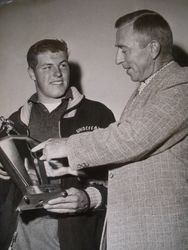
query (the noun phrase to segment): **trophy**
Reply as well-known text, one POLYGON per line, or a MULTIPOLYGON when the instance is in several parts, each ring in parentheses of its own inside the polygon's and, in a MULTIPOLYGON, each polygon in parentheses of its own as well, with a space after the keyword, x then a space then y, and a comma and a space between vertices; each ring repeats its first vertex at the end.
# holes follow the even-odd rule
POLYGON ((47 200, 52 199, 61 195, 66 196, 66 191, 63 191, 60 184, 49 184, 47 176, 45 170, 44 162, 39 159, 40 155, 37 153, 32 153, 31 148, 37 145, 39 142, 29 137, 20 135, 16 130, 12 121, 0 116, 0 133, 4 135, 0 140, 0 161, 3 166, 14 182, 23 194, 23 197, 18 207, 19 210, 25 210, 38 209, 43 208, 43 205, 47 200))

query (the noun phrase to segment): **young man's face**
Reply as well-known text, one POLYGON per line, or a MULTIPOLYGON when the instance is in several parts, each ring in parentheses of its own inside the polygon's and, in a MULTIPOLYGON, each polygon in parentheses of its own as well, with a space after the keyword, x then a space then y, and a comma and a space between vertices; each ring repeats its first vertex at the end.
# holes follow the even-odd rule
POLYGON ((131 24, 127 24, 117 29, 116 38, 116 47, 118 48, 116 58, 116 62, 117 64, 121 64, 131 78, 132 81, 136 81, 140 82, 143 81, 149 77, 153 72, 154 66, 154 62, 152 57, 151 54, 150 44, 144 47, 142 47, 140 42, 142 37, 134 32, 131 24))
POLYGON ((33 69, 29 68, 29 72, 30 76, 35 82, 39 100, 41 102, 53 102, 57 99, 62 97, 65 93, 69 85, 69 80, 70 70, 68 62, 68 60, 66 52, 61 51, 57 52, 45 51, 47 52, 41 53, 37 56, 37 60, 38 62, 35 69, 33 69))

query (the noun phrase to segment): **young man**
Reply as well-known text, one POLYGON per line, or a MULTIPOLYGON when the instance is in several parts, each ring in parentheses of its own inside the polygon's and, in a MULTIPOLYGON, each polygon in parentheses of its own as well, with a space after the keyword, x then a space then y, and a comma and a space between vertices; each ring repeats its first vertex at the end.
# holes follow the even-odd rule
MULTIPOLYGON (((107 107, 100 103, 86 99, 75 87, 71 87, 69 81, 70 73, 67 44, 63 41, 50 39, 45 39, 34 44, 29 50, 27 54, 28 70, 31 79, 35 82, 36 92, 19 110, 10 116, 10 120, 12 120, 16 129, 20 134, 29 136, 39 141, 44 141, 51 137, 67 137, 74 134, 106 127, 115 120, 111 111, 107 107)), ((15 210, 20 198, 19 192, 12 183, 3 205, 1 214, 5 220, 0 224, 4 225, 4 237, 1 237, 1 249, 6 249, 12 237, 12 232, 16 229, 12 243, 12 248, 18 250, 34 250, 38 249, 45 250, 61 249, 66 250, 85 250, 98 249, 101 235, 105 212, 106 189, 104 185, 106 177, 106 171, 102 174, 97 171, 87 171, 85 178, 70 175, 62 178, 51 179, 52 184, 61 182, 62 187, 67 191, 68 196, 65 198, 60 196, 57 200, 60 200, 66 216, 55 215, 44 210, 23 212, 19 218, 17 228, 16 227, 16 214, 15 210)), ((3 179, 7 174, 1 170, 3 179)))
MULTIPOLYGON (((87 167, 100 166, 101 171, 108 164, 118 164, 109 172, 108 193, 107 226, 107 250, 118 250, 188 250, 188 242, 188 155, 188 68, 182 68, 173 60, 172 51, 173 46, 172 33, 168 23, 163 17, 154 11, 146 10, 139 10, 121 17, 116 22, 115 26, 117 30, 116 36, 117 58, 117 64, 122 65, 127 74, 131 77, 132 80, 141 84, 129 100, 122 114, 119 122, 111 124, 108 128, 81 135, 73 135, 66 140, 62 139, 56 140, 52 139, 35 148, 34 151, 44 147, 42 159, 51 159, 61 157, 68 157, 70 167, 76 170, 87 167)), ((46 207, 50 212, 54 205, 50 201, 46 207)))

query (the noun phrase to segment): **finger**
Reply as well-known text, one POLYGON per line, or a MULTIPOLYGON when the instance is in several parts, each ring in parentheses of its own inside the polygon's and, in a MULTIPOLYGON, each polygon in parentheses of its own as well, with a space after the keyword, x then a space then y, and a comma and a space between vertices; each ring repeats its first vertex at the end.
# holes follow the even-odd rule
POLYGON ((43 147, 42 155, 39 159, 44 161, 48 161, 49 162, 53 160, 49 157, 49 154, 47 154, 46 149, 46 144, 44 148, 43 147))
POLYGON ((56 160, 51 160, 49 161, 44 161, 44 166, 45 164, 46 169, 55 169, 55 170, 60 168, 63 167, 64 167, 64 165, 58 161, 56 160))
POLYGON ((50 177, 57 177, 65 175, 69 174, 68 173, 67 168, 65 167, 64 167, 57 169, 49 168, 45 168, 46 170, 47 176, 50 177))
POLYGON ((0 174, 0 179, 6 180, 10 180, 10 176, 4 176, 0 174))
POLYGON ((4 176, 9 176, 8 173, 0 168, 0 174, 4 176))
POLYGON ((58 210, 62 212, 69 212, 74 213, 82 210, 85 207, 80 206, 78 201, 77 197, 70 197, 66 200, 69 202, 62 202, 62 201, 56 204, 50 204, 50 203, 52 200, 49 202, 44 204, 44 208, 48 210, 49 212, 49 210, 53 211, 58 210))
POLYGON ((75 195, 77 191, 77 189, 73 187, 70 188, 66 190, 68 195, 68 196, 75 195))
POLYGON ((31 149, 31 152, 36 152, 40 150, 44 149, 46 142, 46 141, 39 144, 31 149))
POLYGON ((0 179, 7 180, 11 179, 10 178, 10 176, 5 172, 0 170, 0 179))
POLYGON ((0 166, 0 179, 7 180, 11 179, 10 178, 9 174, 3 169, 2 170, 2 166, 0 166))
POLYGON ((83 176, 83 173, 81 171, 73 170, 69 167, 67 166, 64 167, 62 163, 56 160, 51 160, 49 161, 45 161, 44 163, 47 175, 48 176, 50 177, 63 176, 68 174, 76 176, 80 176, 82 174, 83 176))
POLYGON ((68 203, 72 203, 73 202, 71 197, 65 197, 65 198, 61 196, 60 197, 53 199, 48 200, 47 203, 44 204, 46 204, 55 206, 56 205, 68 203))
POLYGON ((78 203, 76 199, 72 199, 70 198, 68 199, 66 200, 68 201, 61 199, 61 200, 56 199, 56 201, 58 200, 58 202, 57 203, 53 203, 51 202, 55 202, 55 199, 53 200, 48 201, 48 203, 44 203, 45 208, 50 209, 70 209, 75 210, 79 208, 78 205, 78 203))
POLYGON ((77 170, 73 170, 69 167, 63 167, 62 165, 58 164, 57 163, 57 167, 59 167, 58 169, 54 169, 52 166, 50 169, 49 165, 46 169, 47 175, 50 177, 62 176, 66 175, 81 176, 85 176, 85 173, 83 171, 77 170))
POLYGON ((39 159, 43 161, 47 160, 45 155, 43 154, 39 159))
POLYGON ((63 191, 55 195, 54 196, 53 198, 49 199, 44 202, 46 204, 51 201, 57 203, 57 198, 58 200, 62 198, 63 199, 65 199, 68 195, 67 191, 65 190, 63 190, 63 191))
POLYGON ((57 160, 51 160, 50 159, 49 164, 53 169, 57 169, 63 167, 63 164, 57 160))
POLYGON ((64 214, 69 213, 67 214, 72 214, 76 212, 74 209, 69 209, 55 208, 49 208, 45 206, 44 207, 45 209, 50 212, 55 213, 59 213, 64 214))
POLYGON ((86 174, 82 171, 78 170, 72 170, 69 166, 68 168, 68 172, 70 175, 79 176, 85 175, 86 174))

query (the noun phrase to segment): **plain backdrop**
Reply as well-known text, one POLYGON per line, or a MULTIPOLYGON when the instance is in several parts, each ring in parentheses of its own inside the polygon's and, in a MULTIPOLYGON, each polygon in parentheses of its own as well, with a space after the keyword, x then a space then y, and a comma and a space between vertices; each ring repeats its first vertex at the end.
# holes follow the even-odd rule
POLYGON ((168 21, 172 29, 174 35, 175 51, 177 58, 182 64, 187 65, 188 41, 188 34, 187 30, 188 24, 188 0, 83 0, 13 0, 6 4, 2 4, 3 0, 0 0, 0 107, 0 114, 7 117, 14 111, 18 109, 35 90, 34 84, 27 74, 27 67, 26 56, 28 48, 37 41, 46 38, 64 39, 68 43, 70 55, 71 69, 72 74, 71 83, 78 86, 88 98, 103 102, 113 111, 118 120, 122 110, 132 92, 136 86, 136 83, 132 82, 122 67, 115 64, 115 57, 116 53, 115 42, 115 34, 114 23, 117 18, 125 13, 145 8, 157 11, 163 15, 168 21))

